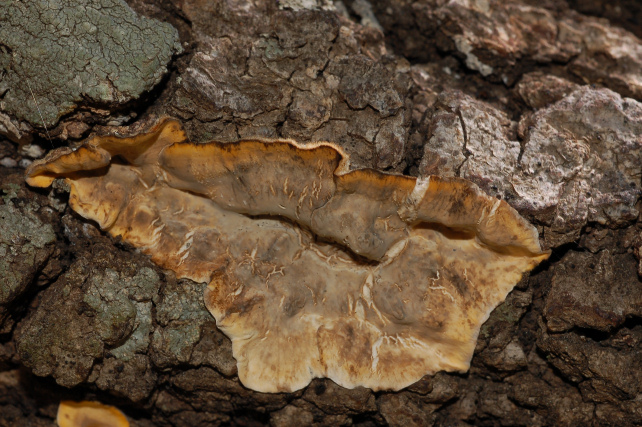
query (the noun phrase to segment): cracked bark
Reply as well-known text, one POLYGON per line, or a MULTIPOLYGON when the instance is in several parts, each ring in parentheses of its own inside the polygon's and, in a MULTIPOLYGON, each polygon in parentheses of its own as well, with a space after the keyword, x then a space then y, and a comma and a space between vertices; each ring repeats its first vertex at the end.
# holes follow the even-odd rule
MULTIPOLYGON (((327 380, 315 380, 307 389, 291 394, 266 395, 249 391, 239 384, 229 342, 217 329, 202 303, 202 285, 175 279, 123 244, 109 239, 67 209, 64 185, 48 193, 30 190, 22 183, 21 168, 50 147, 39 135, 40 119, 34 109, 19 114, 2 104, 0 131, 21 144, 0 140, 0 320, 0 425, 51 425, 59 399, 95 399, 121 407, 136 425, 349 425, 516 425, 641 424, 642 316, 640 195, 642 174, 642 42, 631 33, 641 26, 630 26, 639 10, 624 1, 561 2, 520 0, 505 2, 371 1, 377 26, 361 1, 343 1, 347 16, 319 1, 317 10, 278 8, 276 1, 226 2, 131 0, 129 5, 139 16, 172 23, 186 53, 154 68, 169 67, 168 78, 139 80, 145 102, 108 103, 79 100, 76 112, 62 115, 52 134, 54 144, 75 146, 84 134, 161 114, 177 116, 184 122, 192 141, 231 140, 255 136, 334 141, 351 154, 355 166, 422 175, 433 174, 467 177, 493 196, 504 198, 539 227, 544 242, 554 250, 551 260, 523 280, 483 326, 468 375, 436 374, 398 393, 373 393, 366 389, 346 390, 327 380), (24 145, 30 138, 43 149, 24 145)), ((59 93, 40 87, 34 92, 38 100, 60 108, 59 93)), ((5 76, 0 92, 18 90, 5 76)), ((44 81, 51 81, 60 72, 51 70, 44 81)))

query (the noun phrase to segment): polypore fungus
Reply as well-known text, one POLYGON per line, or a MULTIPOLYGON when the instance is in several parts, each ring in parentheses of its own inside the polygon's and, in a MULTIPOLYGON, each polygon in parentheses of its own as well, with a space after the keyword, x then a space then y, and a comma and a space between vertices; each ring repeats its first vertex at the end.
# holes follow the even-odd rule
POLYGON ((65 177, 71 188, 70 205, 75 211, 149 254, 155 263, 193 281, 209 282, 204 301, 222 331, 231 339, 241 381, 251 389, 266 392, 294 391, 306 386, 314 377, 327 377, 345 387, 398 390, 438 370, 467 371, 481 325, 525 273, 549 256, 540 248, 537 231, 505 202, 489 197, 467 180, 432 176, 420 179, 370 170, 349 170, 349 158, 339 147, 328 143, 302 145, 292 140, 248 140, 227 144, 215 142, 196 144, 188 142, 178 121, 166 118, 158 121, 145 134, 93 137, 76 150, 58 149, 27 169, 27 182, 45 188, 57 177, 65 177))
POLYGON ((98 402, 88 401, 77 402, 71 401, 61 401, 59 406, 56 420, 59 427, 129 427, 129 423, 124 414, 115 407, 102 404, 98 402))

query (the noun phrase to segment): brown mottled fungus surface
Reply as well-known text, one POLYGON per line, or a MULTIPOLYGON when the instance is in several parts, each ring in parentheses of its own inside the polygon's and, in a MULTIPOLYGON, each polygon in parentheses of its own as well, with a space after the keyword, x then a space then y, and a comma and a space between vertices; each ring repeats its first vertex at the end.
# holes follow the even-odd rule
POLYGON ((129 423, 124 414, 115 407, 102 404, 98 402, 88 401, 77 402, 71 401, 61 401, 59 406, 56 420, 59 427, 129 427, 129 423))
POLYGON ((93 137, 75 151, 60 148, 27 170, 27 182, 43 188, 63 176, 71 186, 70 204, 75 211, 149 254, 156 263, 192 280, 209 282, 204 298, 220 329, 231 338, 241 381, 251 389, 267 392, 294 391, 307 385, 314 377, 327 377, 345 387, 398 390, 437 370, 467 371, 481 325, 522 276, 549 255, 540 248, 537 231, 505 202, 489 197, 467 180, 432 177, 419 179, 367 170, 349 171, 349 159, 340 148, 328 143, 301 145, 291 140, 250 140, 227 144, 212 142, 200 145, 188 142, 178 121, 166 117, 138 135, 93 137))

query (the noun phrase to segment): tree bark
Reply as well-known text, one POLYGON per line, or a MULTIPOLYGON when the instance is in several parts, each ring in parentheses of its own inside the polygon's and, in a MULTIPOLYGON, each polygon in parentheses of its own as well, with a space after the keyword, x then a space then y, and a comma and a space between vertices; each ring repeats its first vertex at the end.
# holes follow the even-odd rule
POLYGON ((97 400, 123 410, 133 426, 258 425, 638 425, 642 423, 642 219, 642 51, 640 9, 626 0, 581 2, 514 0, 508 1, 368 0, 317 1, 88 0, 62 3, 56 15, 0 2, 0 94, 0 230, 0 426, 52 425, 60 400, 97 400), (264 394, 248 390, 238 380, 230 341, 219 331, 202 301, 204 284, 177 279, 126 244, 110 238, 69 209, 66 185, 58 181, 51 190, 35 190, 24 184, 24 167, 54 146, 77 146, 86 135, 164 115, 181 119, 192 142, 262 137, 335 142, 351 156, 351 166, 418 176, 436 175, 467 178, 492 196, 503 199, 538 227, 542 243, 553 255, 519 283, 483 326, 468 374, 438 373, 396 393, 344 388, 320 378, 298 393, 264 394), (18 35, 36 24, 27 43, 18 35), (47 60, 42 51, 58 52, 47 60), (60 61, 46 68, 41 61, 60 61))

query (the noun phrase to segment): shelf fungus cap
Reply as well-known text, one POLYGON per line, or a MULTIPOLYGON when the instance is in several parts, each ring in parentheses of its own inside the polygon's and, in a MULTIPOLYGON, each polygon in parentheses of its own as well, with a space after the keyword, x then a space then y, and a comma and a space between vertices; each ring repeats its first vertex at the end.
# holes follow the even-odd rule
POLYGON ((79 402, 71 401, 61 401, 59 406, 56 420, 59 427, 129 427, 129 422, 123 413, 115 407, 92 401, 83 401, 79 402))
POLYGON ((71 187, 70 204, 79 214, 98 223, 102 229, 129 242, 151 256, 153 261, 182 277, 209 283, 204 294, 205 304, 232 343, 241 382, 251 389, 266 392, 290 392, 304 387, 315 377, 327 377, 347 388, 362 386, 377 390, 397 390, 440 370, 464 372, 468 369, 481 325, 521 278, 550 254, 540 248, 537 230, 505 202, 488 196, 471 182, 457 178, 417 178, 368 170, 349 170, 349 157, 332 143, 301 144, 291 140, 245 140, 227 144, 212 142, 197 144, 188 142, 179 121, 164 117, 139 133, 93 137, 74 152, 58 150, 27 169, 28 183, 47 187, 55 177, 65 178, 71 187))

